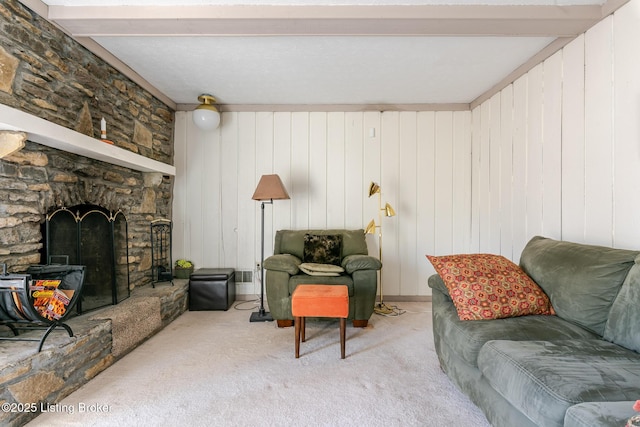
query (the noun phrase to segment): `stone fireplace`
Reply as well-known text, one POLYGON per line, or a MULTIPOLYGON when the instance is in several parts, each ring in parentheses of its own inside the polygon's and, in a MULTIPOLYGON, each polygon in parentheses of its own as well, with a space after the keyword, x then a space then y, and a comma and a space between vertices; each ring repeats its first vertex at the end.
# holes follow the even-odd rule
MULTIPOLYGON (((5 0, 0 5, 0 105, 0 129, 26 132, 25 146, 11 154, 0 153, 0 263, 6 264, 9 272, 24 272, 30 265, 46 263, 46 236, 43 230, 48 214, 59 209, 92 204, 110 212, 121 212, 126 220, 128 240, 126 251, 122 250, 116 255, 120 274, 128 273, 129 289, 150 283, 152 266, 149 224, 156 218, 171 218, 173 175, 155 164, 173 165, 173 110, 151 93, 126 77, 16 0, 5 0), (107 123, 107 135, 113 146, 100 141, 100 120, 104 117, 107 123)), ((122 289, 116 299, 127 293, 122 289)))
MULTIPOLYGON (((157 287, 143 286, 152 282, 152 268, 150 224, 156 218, 172 218, 173 176, 171 169, 156 165, 173 165, 173 108, 96 56, 17 0, 1 0, 0 5, 0 264, 6 264, 10 273, 25 272, 30 265, 47 263, 46 225, 48 214, 65 208, 71 211, 89 205, 126 219, 127 244, 114 252, 116 275, 129 275, 128 285, 117 285, 116 301, 133 290, 130 297, 115 306, 70 319, 76 337, 54 333, 48 339, 48 346, 39 354, 30 342, 3 343, 0 356, 2 400, 10 403, 57 402, 96 375, 132 348, 119 343, 130 339, 132 329, 143 340, 170 322, 186 309, 186 286, 157 287), (100 141, 100 120, 106 119, 109 145, 100 141), (16 142, 14 134, 2 141, 2 133, 9 131, 26 133, 26 140, 16 142), (146 310, 155 312, 153 324, 146 310)), ((36 413, 0 413, 0 424, 25 424, 36 413)), ((116 235, 122 233, 124 221, 114 225, 116 235)))

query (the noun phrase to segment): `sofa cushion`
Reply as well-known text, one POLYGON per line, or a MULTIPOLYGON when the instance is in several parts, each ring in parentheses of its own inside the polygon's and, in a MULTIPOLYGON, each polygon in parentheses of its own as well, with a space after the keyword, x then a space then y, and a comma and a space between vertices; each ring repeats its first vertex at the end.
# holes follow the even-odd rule
POLYGON ((631 400, 640 395, 640 354, 603 340, 587 340, 535 341, 518 342, 499 340, 487 342, 482 348, 478 356, 478 366, 484 376, 495 390, 514 406, 518 408, 536 424, 546 426, 562 426, 566 410, 575 404, 586 402, 619 401, 631 400))
POLYGON ((623 427, 628 419, 632 416, 638 414, 632 409, 634 401, 616 401, 614 402, 591 402, 578 404, 570 407, 565 414, 564 423, 564 427, 623 427))
POLYGON ((605 324, 612 304, 635 258, 640 252, 560 241, 537 236, 529 241, 522 253, 520 261, 521 267, 545 292, 549 297, 557 315, 565 319, 576 323, 592 330, 600 335, 604 333, 605 324))
POLYGON ((604 339, 608 340, 640 353, 640 255, 635 258, 635 263, 629 272, 616 298, 613 303, 605 328, 604 335, 604 339))
POLYGON ((341 260, 342 240, 342 235, 338 234, 332 235, 325 235, 311 234, 307 233, 304 237, 303 263, 308 263, 327 264, 340 265, 341 260))
POLYGON ((544 340, 579 339, 596 339, 597 335, 578 326, 555 316, 537 315, 508 318, 484 321, 461 321, 458 317, 453 304, 448 296, 448 292, 439 275, 432 275, 428 282, 434 294, 441 293, 447 295, 447 302, 433 307, 434 324, 441 325, 440 335, 445 337, 448 346, 469 365, 477 368, 477 359, 479 351, 486 342, 499 339, 506 339, 516 341, 544 340))
POLYGON ((548 298, 536 283, 531 280, 518 266, 503 256, 490 254, 457 254, 459 255, 436 256, 427 255, 427 257, 443 280, 456 307, 460 320, 485 320, 536 314, 554 314, 548 298))

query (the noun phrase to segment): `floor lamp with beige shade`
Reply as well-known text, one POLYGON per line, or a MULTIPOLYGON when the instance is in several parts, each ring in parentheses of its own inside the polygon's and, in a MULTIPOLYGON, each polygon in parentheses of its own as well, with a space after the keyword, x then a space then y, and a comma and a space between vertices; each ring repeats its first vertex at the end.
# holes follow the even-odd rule
POLYGON ((261 240, 260 285, 261 289, 260 294, 260 306, 258 311, 251 313, 250 322, 258 322, 273 321, 271 314, 265 310, 264 303, 264 288, 265 284, 264 275, 264 212, 265 204, 273 204, 273 200, 286 200, 290 198, 280 178, 277 174, 271 174, 262 176, 252 197, 253 200, 261 201, 261 240))

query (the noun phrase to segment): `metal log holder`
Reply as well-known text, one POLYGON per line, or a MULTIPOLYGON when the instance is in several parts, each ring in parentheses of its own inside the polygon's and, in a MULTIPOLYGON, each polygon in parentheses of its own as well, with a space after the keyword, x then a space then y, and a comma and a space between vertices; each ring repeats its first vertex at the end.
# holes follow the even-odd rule
POLYGON ((155 287, 155 283, 160 282, 165 282, 169 281, 173 286, 173 278, 172 253, 171 249, 172 241, 172 222, 167 219, 157 219, 151 222, 151 238, 152 260, 152 287, 155 287))
POLYGON ((64 321, 70 314, 80 295, 84 279, 85 267, 76 265, 38 265, 29 267, 25 274, 7 274, 4 263, 0 277, 0 325, 6 325, 15 336, 9 337, 0 337, 0 340, 13 341, 39 341, 38 352, 42 350, 46 338, 58 327, 62 328, 73 338, 73 331, 64 321), (48 300, 39 298, 37 292, 50 289, 45 285, 54 283, 59 292, 51 291, 53 296, 48 300), (41 338, 20 337, 20 331, 32 331, 41 330, 45 331, 41 338), (35 306, 46 300, 48 306, 35 306))

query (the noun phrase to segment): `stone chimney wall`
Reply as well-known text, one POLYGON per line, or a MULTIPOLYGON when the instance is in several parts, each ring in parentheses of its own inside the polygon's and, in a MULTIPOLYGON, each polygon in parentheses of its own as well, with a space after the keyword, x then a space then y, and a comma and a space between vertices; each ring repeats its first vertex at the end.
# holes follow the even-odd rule
MULTIPOLYGON (((100 121, 103 116, 107 123, 107 138, 122 148, 165 163, 173 164, 173 143, 174 111, 112 67, 16 0, 0 0, 0 103, 13 107, 95 138, 100 138, 100 121)), ((0 263, 6 263, 10 272, 23 271, 30 264, 46 263, 39 254, 43 243, 41 228, 46 213, 55 208, 80 204, 94 204, 123 212, 128 221, 130 281, 133 287, 151 281, 150 221, 159 218, 170 218, 173 193, 173 178, 152 173, 144 173, 90 159, 27 141, 23 149, 0 159, 0 263)))

